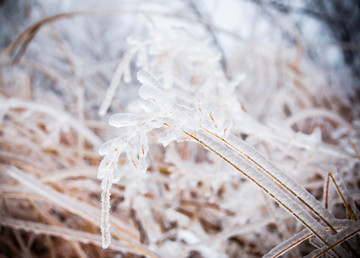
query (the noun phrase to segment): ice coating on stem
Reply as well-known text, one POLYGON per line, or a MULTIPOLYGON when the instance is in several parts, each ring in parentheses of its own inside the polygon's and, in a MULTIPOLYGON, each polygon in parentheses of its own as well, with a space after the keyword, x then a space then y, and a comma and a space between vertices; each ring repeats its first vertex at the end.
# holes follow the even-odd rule
POLYGON ((236 149, 245 156, 249 163, 251 162, 261 169, 265 171, 276 181, 280 182, 297 195, 297 198, 300 198, 314 208, 315 211, 329 222, 332 223, 335 219, 332 214, 328 211, 307 191, 301 186, 295 182, 292 178, 288 176, 284 173, 271 162, 265 158, 262 154, 257 151, 252 147, 248 145, 243 141, 236 137, 232 135, 226 140, 236 149))
POLYGON ((99 149, 98 152, 99 155, 102 156, 106 155, 112 146, 112 144, 113 140, 109 140, 111 141, 108 141, 104 143, 103 144, 99 149))
MULTIPOLYGON (((110 124, 116 127, 126 127, 130 129, 126 133, 127 137, 124 150, 131 165, 138 171, 145 173, 147 169, 146 157, 148 150, 148 140, 146 134, 155 128, 162 128, 150 134, 157 136, 156 140, 166 146, 172 141, 191 140, 200 143, 241 172, 307 228, 319 239, 320 246, 328 246, 335 241, 336 237, 329 233, 326 227, 332 227, 338 225, 337 221, 315 198, 261 154, 231 133, 232 128, 237 134, 239 130, 239 123, 245 125, 241 127, 240 133, 245 128, 245 132, 267 141, 275 140, 280 141, 274 136, 268 136, 279 131, 260 124, 248 114, 231 92, 236 87, 237 81, 229 84, 224 81, 224 74, 220 71, 204 71, 192 64, 202 58, 207 62, 216 62, 201 51, 186 59, 186 69, 196 68, 190 83, 185 79, 178 78, 172 73, 175 66, 168 66, 168 62, 173 62, 172 58, 182 52, 183 48, 179 48, 164 59, 154 74, 161 79, 162 83, 149 72, 142 71, 137 74, 138 80, 143 84, 138 92, 142 99, 141 103, 136 111, 142 115, 121 114, 113 116, 110 120, 110 124), (237 118, 237 129, 233 129, 233 117, 237 118), (233 109, 237 111, 229 115, 233 109)), ((283 142, 292 141, 294 134, 284 132, 279 138, 283 142)), ((299 138, 292 144, 297 146, 303 140, 299 138)), ((162 53, 162 49, 158 46, 153 53, 162 53)), ((108 150, 107 155, 111 155, 111 147, 103 147, 108 150)), ((111 157, 104 156, 106 162, 112 161, 111 157)), ((162 47, 169 48, 169 44, 162 43, 162 47)))
POLYGON ((153 77, 149 72, 145 71, 139 71, 137 74, 137 79, 142 83, 145 85, 148 85, 157 88, 161 88, 161 86, 160 82, 153 77))
POLYGON ((159 105, 165 109, 169 112, 171 112, 173 107, 173 104, 167 95, 161 90, 160 91, 161 85, 150 73, 149 73, 145 71, 140 71, 137 76, 139 81, 143 83, 139 91, 139 94, 141 98, 148 100, 159 105))
POLYGON ((139 131, 136 136, 129 141, 129 148, 127 148, 126 153, 131 165, 138 171, 143 174, 146 172, 147 168, 146 160, 145 159, 147 155, 149 147, 148 146, 148 142, 146 134, 143 132, 139 131))
POLYGON ((356 253, 354 253, 348 249, 346 250, 339 244, 343 243, 345 240, 349 239, 355 235, 360 232, 360 222, 356 221, 358 222, 354 222, 352 226, 344 229, 336 235, 332 244, 330 247, 326 246, 321 247, 323 248, 317 249, 315 250, 306 256, 305 255, 306 258, 315 257, 320 257, 320 255, 329 251, 334 250, 341 256, 339 257, 358 257, 359 253, 358 246, 357 246, 352 250, 356 253))
POLYGON ((133 50, 126 54, 122 61, 118 66, 110 84, 108 88, 103 102, 100 107, 99 111, 99 115, 101 116, 105 115, 107 111, 111 104, 111 102, 115 94, 116 90, 125 71, 129 67, 129 63, 132 57, 135 53, 137 51, 133 50))
POLYGON ((360 214, 359 210, 356 205, 341 177, 339 174, 339 173, 335 167, 332 167, 331 170, 334 176, 335 181, 340 191, 341 197, 344 198, 344 202, 345 208, 352 214, 348 214, 351 219, 359 221, 360 219, 360 214))
POLYGON ((213 151, 231 165, 242 173, 249 179, 258 185, 261 189, 293 215, 312 232, 325 244, 331 243, 334 239, 323 229, 325 228, 308 213, 303 208, 303 206, 283 192, 274 183, 253 167, 242 161, 242 160, 234 150, 225 146, 214 137, 209 137, 207 133, 201 130, 197 131, 197 137, 201 144, 213 151))
POLYGON ((146 116, 131 114, 126 113, 122 113, 120 114, 116 114, 111 116, 109 120, 109 123, 110 125, 118 128, 123 127, 129 126, 133 126, 138 124, 146 118, 146 116))
POLYGON ((105 179, 101 182, 101 187, 103 191, 101 195, 102 206, 101 215, 101 222, 102 242, 102 248, 106 249, 110 246, 111 242, 110 225, 109 219, 110 207, 111 207, 110 202, 110 197, 111 193, 110 191, 112 184, 112 175, 107 175, 105 179))
POLYGON ((275 247, 263 256, 263 258, 272 258, 277 257, 285 253, 290 250, 290 249, 295 247, 308 238, 305 237, 309 236, 309 230, 307 229, 303 229, 303 230, 293 236, 275 247))

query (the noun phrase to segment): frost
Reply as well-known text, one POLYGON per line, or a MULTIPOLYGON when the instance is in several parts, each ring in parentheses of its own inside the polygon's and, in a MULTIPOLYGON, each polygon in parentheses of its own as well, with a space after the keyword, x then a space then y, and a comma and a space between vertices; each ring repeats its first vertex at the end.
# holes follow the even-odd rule
MULTIPOLYGON (((313 94, 311 90, 294 88, 298 97, 288 99, 284 97, 288 88, 283 88, 275 100, 280 102, 282 115, 286 109, 287 122, 283 117, 268 114, 280 114, 277 105, 266 105, 273 101, 269 96, 278 87, 261 88, 257 94, 269 97, 248 99, 247 93, 254 82, 248 82, 243 74, 233 75, 230 80, 220 67, 221 54, 205 46, 205 41, 196 41, 185 31, 177 29, 174 40, 164 39, 152 28, 149 38, 133 38, 128 41, 132 47, 131 53, 138 68, 137 79, 142 84, 139 90, 140 100, 131 102, 126 112, 111 116, 109 122, 111 126, 119 128, 120 137, 104 144, 98 152, 105 157, 99 166, 98 177, 102 179, 103 219, 103 239, 106 244, 109 240, 109 186, 125 176, 119 172, 125 167, 130 167, 145 176, 146 171, 151 171, 150 179, 157 182, 155 188, 148 188, 142 183, 138 190, 129 189, 135 185, 126 185, 126 199, 122 205, 136 210, 136 218, 144 241, 148 241, 151 247, 168 239, 161 240, 161 230, 177 223, 177 236, 179 240, 190 245, 198 245, 195 250, 205 256, 211 256, 220 247, 199 245, 202 234, 208 234, 191 217, 198 216, 199 221, 207 212, 208 205, 218 212, 228 214, 239 212, 234 204, 240 201, 233 196, 251 195, 251 199, 242 201, 247 208, 247 215, 240 215, 221 222, 229 226, 248 219, 249 214, 257 214, 260 204, 245 205, 258 195, 255 186, 274 201, 295 220, 296 230, 302 225, 305 229, 301 234, 289 239, 269 253, 286 252, 281 248, 293 248, 296 241, 308 234, 319 250, 324 250, 342 240, 339 228, 352 226, 339 220, 326 208, 300 183, 302 171, 314 168, 321 175, 323 170, 319 164, 323 156, 346 160, 350 159, 349 152, 324 144, 324 136, 338 139, 351 130, 348 123, 341 117, 320 109, 313 112, 296 112, 300 106, 313 105, 306 94, 313 94), (311 132, 302 132, 301 127, 313 116, 332 120, 311 128, 311 132), (157 194, 165 199, 173 194, 190 207, 178 209, 160 198, 153 199, 157 194), (234 171, 238 172, 251 183, 236 184, 238 175, 234 171), (129 166, 119 165, 118 160, 125 153, 129 166), (166 209, 158 212, 155 206, 164 201, 166 209), (233 200, 222 203, 224 196, 232 196, 233 200), (340 126, 334 133, 331 127, 332 123, 340 126), (202 199, 194 197, 192 192, 201 193, 202 199), (170 182, 180 182, 170 187, 170 182), (207 151, 201 150, 198 145, 203 146, 207 151), (194 210, 201 211, 194 216, 194 210), (163 223, 160 230, 157 223, 163 223), (150 149, 159 149, 153 153, 150 149), (192 189, 189 194, 185 189, 192 189), (163 219, 159 214, 166 214, 163 219), (192 229, 199 233, 194 235, 192 229)), ((345 204, 349 203, 357 219, 359 214, 350 195, 339 178, 339 188, 344 194, 345 204)), ((346 248, 342 244, 329 252, 347 254, 346 248)), ((125 82, 130 65, 122 70, 125 82)), ((212 216, 206 217, 206 223, 212 225, 212 216)), ((274 212, 274 222, 279 220, 274 212)), ((281 232, 285 237, 290 232, 281 232)), ((286 231, 286 226, 279 229, 286 231)), ((259 77, 259 84, 263 83, 259 77)))
POLYGON ((137 115, 131 114, 122 113, 120 114, 116 114, 111 116, 109 120, 109 123, 110 125, 118 128, 128 126, 133 126, 138 124, 146 118, 146 116, 137 115))
POLYGON ((182 241, 183 241, 188 244, 194 244, 198 242, 199 240, 199 238, 191 232, 183 230, 180 230, 176 233, 178 233, 178 238, 182 241))
POLYGON ((150 86, 156 88, 161 88, 161 86, 158 80, 156 80, 149 72, 143 71, 141 71, 137 73, 137 77, 138 79, 142 84, 150 86))
POLYGON ((343 200, 346 210, 347 208, 348 216, 354 220, 360 220, 360 212, 355 203, 344 183, 336 168, 332 167, 330 171, 332 171, 329 173, 333 173, 334 178, 335 182, 334 183, 338 188, 339 194, 343 200))
MULTIPOLYGON (((160 82, 147 72, 142 71, 138 73, 138 79, 144 84, 140 89, 140 96, 145 99, 166 110, 166 112, 160 112, 157 117, 152 114, 153 119, 168 130, 168 135, 159 136, 159 140, 166 146, 171 141, 182 141, 181 135, 185 135, 185 139, 190 138, 199 142, 222 158, 237 169, 272 197, 290 212, 325 244, 328 244, 334 240, 311 215, 312 214, 304 210, 303 204, 311 204, 308 207, 330 225, 333 219, 326 210, 322 208, 312 196, 253 149, 245 144, 230 133, 232 122, 218 111, 213 109, 210 103, 201 96, 196 106, 193 106, 193 113, 199 115, 191 116, 191 109, 179 105, 175 102, 171 102, 162 89, 163 88, 160 82), (277 183, 286 188, 289 192, 283 192, 279 189, 277 183), (299 199, 296 202, 289 197, 291 196, 299 199), (200 124, 195 119, 200 117, 200 124), (200 125, 200 129, 195 128, 200 125), (224 139, 229 138, 229 142, 224 139), (240 158, 236 155, 241 154, 240 158)), ((137 115, 123 114, 113 116, 110 120, 111 124, 119 127, 125 125, 135 126, 138 122, 138 130, 128 135, 126 152, 129 160, 135 169, 142 173, 146 172, 147 167, 145 158, 148 151, 148 147, 146 133, 154 128, 150 123, 148 127, 140 123, 143 117, 137 115)))
MULTIPOLYGON (((359 80, 349 70, 357 67, 358 62, 345 66, 340 54, 344 52, 359 60, 358 45, 353 42, 338 42, 328 35, 339 34, 320 27, 317 37, 306 37, 307 19, 312 25, 331 20, 331 30, 345 26, 335 26, 346 21, 346 26, 358 20, 359 14, 341 16, 341 8, 329 8, 334 6, 355 7, 355 1, 326 1, 326 15, 315 8, 317 1, 216 1, 146 1, 87 1, 86 7, 76 1, 37 1, 32 7, 3 8, 14 2, 31 2, 30 1, 1 1, 0 14, 1 33, 0 71, 0 194, 2 198, 0 206, 1 243, 10 257, 39 255, 56 256, 58 252, 74 256, 85 257, 91 253, 94 245, 112 250, 95 252, 101 255, 119 257, 247 257, 260 256, 274 248, 267 256, 300 257, 304 255, 334 257, 360 257, 359 249, 360 217, 357 205, 359 200, 360 116, 356 92, 359 80), (24 8, 27 21, 8 23, 1 12, 11 10, 7 18, 21 14, 24 8), (319 55, 338 51, 339 64, 332 58, 329 66, 319 55), (36 234, 44 234, 44 248, 38 251, 30 239, 37 239, 36 234), (325 17, 330 19, 313 19, 309 10, 325 17), (63 244, 53 243, 50 236, 56 236, 63 244), (101 208, 96 206, 101 196, 101 208)), ((350 40, 359 33, 349 33, 350 40)))
POLYGON ((129 148, 127 148, 126 153, 131 163, 131 165, 133 165, 135 169, 141 173, 145 173, 147 169, 147 167, 145 159, 147 155, 148 150, 147 137, 145 133, 139 132, 138 132, 137 136, 131 139, 129 143, 129 148))
POLYGON ((153 113, 155 114, 160 112, 159 108, 157 106, 150 102, 143 99, 140 99, 138 105, 139 103, 139 105, 144 112, 149 113, 153 113), (155 110, 156 109, 158 110, 155 110))
POLYGON ((178 137, 183 135, 178 135, 180 134, 175 132, 177 131, 164 131, 164 132, 158 135, 158 139, 159 143, 160 143, 165 147, 167 147, 169 144, 170 143, 175 141, 180 138, 178 137))
POLYGON ((111 243, 110 226, 109 220, 110 206, 110 197, 111 193, 110 191, 112 183, 111 176, 108 175, 102 182, 101 187, 103 191, 101 197, 102 205, 101 218, 101 222, 102 242, 102 246, 103 248, 107 248, 109 247, 111 243))
POLYGON ((172 104, 172 103, 168 97, 164 92, 160 90, 161 86, 159 82, 152 76, 148 72, 142 71, 138 73, 138 77, 139 81, 143 83, 139 91, 139 94, 141 98, 145 99, 157 104, 171 112, 172 104))

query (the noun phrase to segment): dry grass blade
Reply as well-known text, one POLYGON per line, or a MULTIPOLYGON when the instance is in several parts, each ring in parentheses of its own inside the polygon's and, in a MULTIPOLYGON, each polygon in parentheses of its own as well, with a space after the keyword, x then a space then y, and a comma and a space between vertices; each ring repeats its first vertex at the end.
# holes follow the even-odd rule
MULTIPOLYGON (((100 218, 101 216, 98 210, 87 203, 83 202, 60 193, 54 190, 38 181, 33 177, 13 167, 8 170, 8 174, 14 178, 34 191, 44 196, 48 199, 53 203, 89 221, 95 225, 99 226, 100 218)), ((154 256, 154 254, 140 243, 138 242, 138 238, 136 234, 135 234, 122 223, 118 219, 112 218, 111 222, 115 228, 113 232, 119 239, 127 244, 133 248, 134 248, 134 251, 151 256, 154 256)))
MULTIPOLYGON (((13 42, 0 52, 0 58, 8 54, 13 57, 11 63, 13 65, 18 64, 21 58, 25 52, 28 46, 32 40, 40 30, 44 26, 51 23, 55 22, 59 20, 72 18, 80 16, 104 16, 125 14, 132 15, 137 14, 142 12, 134 8, 134 10, 119 9, 115 10, 113 9, 111 10, 98 10, 84 11, 61 13, 41 19, 41 20, 33 24, 23 31, 13 42)), ((145 13, 148 15, 159 16, 167 18, 172 19, 176 18, 185 20, 191 23, 192 22, 200 23, 205 25, 209 28, 219 31, 231 37, 236 38, 241 37, 237 34, 219 27, 217 27, 209 23, 196 19, 192 19, 186 16, 175 14, 152 11, 145 13)))
POLYGON ((6 48, 0 52, 0 58, 6 54, 9 54, 14 56, 12 62, 12 64, 17 64, 22 56, 25 52, 27 48, 27 47, 31 41, 43 26, 58 20, 67 18, 71 18, 80 14, 82 13, 80 12, 73 12, 71 13, 66 13, 58 14, 53 16, 47 17, 35 23, 29 27, 23 32, 6 48))
MULTIPOLYGON (((45 224, 27 221, 5 217, 0 217, 0 223, 2 226, 11 227, 18 230, 23 230, 27 232, 32 232, 38 234, 42 234, 59 237, 69 240, 84 243, 86 244, 91 243, 100 247, 101 247, 101 238, 98 234, 94 234, 62 227, 58 226, 50 226, 45 224)), ((130 252, 135 252, 134 248, 123 244, 120 240, 114 240, 112 244, 112 249, 121 251, 130 252)), ((139 254, 143 254, 140 251, 139 254)))

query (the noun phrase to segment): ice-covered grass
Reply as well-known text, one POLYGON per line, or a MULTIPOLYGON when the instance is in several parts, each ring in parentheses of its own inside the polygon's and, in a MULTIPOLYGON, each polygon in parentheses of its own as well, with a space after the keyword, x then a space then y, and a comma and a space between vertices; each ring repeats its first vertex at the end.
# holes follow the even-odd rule
MULTIPOLYGON (((108 0, 102 4, 89 1, 88 7, 64 1, 56 6, 52 2, 40 1, 38 5, 29 6, 30 10, 17 25, 5 27, 0 56, 0 167, 1 217, 0 252, 6 256, 48 256, 110 257, 140 255, 151 257, 272 257, 283 255, 291 257, 317 256, 342 257, 359 256, 359 142, 359 104, 354 101, 355 88, 341 86, 357 79, 342 76, 347 68, 339 58, 341 49, 334 43, 329 51, 312 49, 313 43, 330 41, 330 35, 319 21, 310 16, 291 13, 284 15, 269 3, 233 1, 227 5, 220 1, 174 1, 165 5, 162 1, 116 3, 108 0), (317 38, 314 30, 326 32, 317 38), (234 21, 240 12, 243 20, 234 21), (321 55, 332 52, 332 57, 321 55)), ((306 8, 303 4, 295 3, 293 8, 306 8)))

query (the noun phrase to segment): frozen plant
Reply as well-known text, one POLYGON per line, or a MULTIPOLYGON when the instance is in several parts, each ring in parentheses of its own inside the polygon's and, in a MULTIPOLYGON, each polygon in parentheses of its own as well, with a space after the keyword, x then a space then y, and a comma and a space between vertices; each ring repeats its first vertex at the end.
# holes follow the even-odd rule
POLYGON ((334 40, 325 24, 328 20, 336 35, 343 35, 344 29, 352 33, 349 12, 341 12, 343 6, 356 10, 348 1, 329 1, 331 12, 312 7, 311 3, 279 3, 275 1, 152 1, 64 1, 60 3, 40 0, 19 9, 8 1, 0 4, 1 43, 0 58, 0 239, 1 253, 7 257, 54 256, 103 257, 133 256, 160 257, 249 257, 358 256, 360 181, 359 167, 360 111, 355 85, 359 85, 357 77, 349 75, 358 45, 351 38, 334 40), (101 162, 102 188, 96 177, 101 162), (99 146, 108 140, 101 150, 104 160, 98 154, 99 146), (103 208, 99 197, 103 191, 103 208), (147 29, 139 19, 143 16, 147 29), (341 60, 342 54, 349 59, 341 60))
MULTIPOLYGON (((200 144, 241 173, 261 189, 294 217, 305 227, 304 231, 270 253, 276 252, 281 253, 293 247, 305 233, 315 237, 313 241, 318 248, 311 255, 319 255, 328 251, 339 257, 357 253, 354 242, 345 242, 360 230, 359 211, 344 187, 339 188, 339 193, 347 197, 343 200, 352 220, 343 221, 336 218, 312 195, 268 159, 237 136, 241 128, 233 128, 234 114, 255 128, 258 123, 248 115, 243 113, 241 106, 232 93, 238 81, 228 81, 220 68, 218 55, 203 44, 192 42, 189 34, 181 33, 182 39, 177 38, 176 43, 157 37, 145 42, 150 45, 151 65, 146 65, 149 71, 141 71, 136 75, 142 85, 139 91, 141 99, 137 104, 139 108, 135 108, 138 114, 121 113, 111 116, 109 124, 121 130, 121 136, 105 143, 98 152, 104 157, 99 167, 98 178, 102 179, 102 214, 101 223, 103 247, 108 248, 111 237, 109 228, 110 190, 112 184, 119 181, 121 177, 118 161, 121 154, 125 153, 132 166, 141 173, 145 173, 148 168, 146 157, 149 151, 148 138, 149 133, 155 133, 157 141, 165 147, 172 141, 186 141, 200 144), (189 41, 193 47, 188 51, 189 41), (157 78, 151 73, 158 74, 157 78)), ((292 144, 308 148, 295 138, 292 144)), ((320 147, 319 149, 334 155, 329 149, 320 147)), ((272 130, 264 126, 264 133, 269 134, 272 130)), ((342 181, 333 177, 335 184, 342 181)), ((310 147, 317 143, 309 140, 310 147)))

